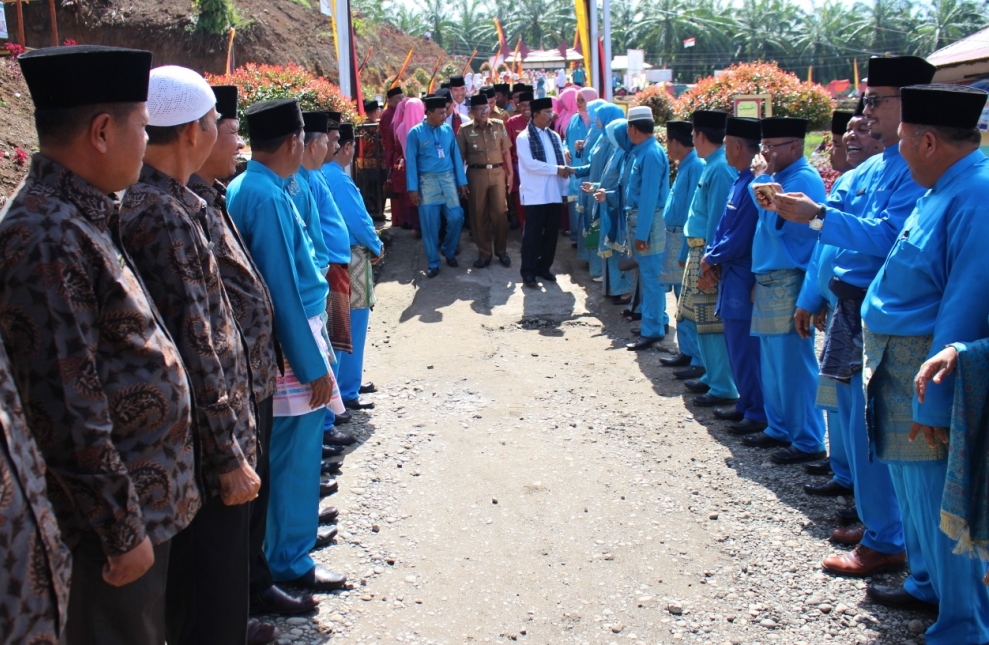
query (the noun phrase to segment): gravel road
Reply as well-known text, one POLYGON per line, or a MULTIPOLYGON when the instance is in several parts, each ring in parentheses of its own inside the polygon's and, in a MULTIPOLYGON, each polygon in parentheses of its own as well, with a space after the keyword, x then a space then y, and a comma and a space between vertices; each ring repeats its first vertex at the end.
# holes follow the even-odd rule
MULTIPOLYGON (((340 507, 340 533, 336 543, 316 553, 319 563, 349 576, 353 589, 323 597, 317 616, 276 620, 283 633, 279 644, 351 643, 416 645, 520 642, 534 644, 859 644, 920 645, 932 616, 887 610, 865 599, 865 581, 825 575, 818 563, 836 548, 827 541, 835 510, 852 500, 808 497, 800 487, 812 479, 799 467, 773 466, 765 452, 742 446, 707 409, 693 408, 658 359, 676 348, 670 341, 639 355, 623 350, 630 334, 616 307, 602 297, 564 238, 557 255, 558 284, 538 291, 522 290, 518 273, 519 233, 511 238, 512 268, 468 269, 475 252, 465 232, 459 269, 443 268, 438 278, 426 280, 421 245, 406 231, 392 230, 369 336, 366 377, 378 385, 374 411, 355 413, 352 427, 363 440, 346 458, 338 494, 323 502, 340 507)), ((898 584, 903 574, 877 576, 887 584, 898 584)))

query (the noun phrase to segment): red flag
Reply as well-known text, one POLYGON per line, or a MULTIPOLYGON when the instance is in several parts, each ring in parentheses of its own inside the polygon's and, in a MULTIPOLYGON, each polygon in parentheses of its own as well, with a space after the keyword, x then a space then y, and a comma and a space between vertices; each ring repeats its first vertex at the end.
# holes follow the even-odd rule
POLYGON ((522 42, 520 37, 519 47, 518 50, 522 60, 524 60, 528 57, 531 52, 531 50, 522 42))
POLYGON ((684 39, 683 44, 684 48, 694 47, 696 44, 696 40, 695 36, 690 38, 684 39))
POLYGON ((559 44, 558 50, 560 53, 564 63, 565 64, 567 60, 567 45, 565 41, 561 41, 560 46, 559 44))

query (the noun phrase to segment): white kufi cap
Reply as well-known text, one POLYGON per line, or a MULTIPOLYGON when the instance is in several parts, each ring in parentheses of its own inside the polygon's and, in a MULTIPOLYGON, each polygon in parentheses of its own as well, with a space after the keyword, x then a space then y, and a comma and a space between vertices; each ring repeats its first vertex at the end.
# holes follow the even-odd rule
POLYGON ((646 120, 653 121, 653 114, 651 108, 647 106, 640 106, 636 107, 633 107, 628 110, 627 118, 627 122, 642 121, 646 120))
POLYGON ((200 119, 210 111, 216 104, 215 94, 209 84, 199 73, 185 67, 170 65, 151 69, 147 105, 149 116, 149 125, 159 127, 169 127, 188 123, 200 119))

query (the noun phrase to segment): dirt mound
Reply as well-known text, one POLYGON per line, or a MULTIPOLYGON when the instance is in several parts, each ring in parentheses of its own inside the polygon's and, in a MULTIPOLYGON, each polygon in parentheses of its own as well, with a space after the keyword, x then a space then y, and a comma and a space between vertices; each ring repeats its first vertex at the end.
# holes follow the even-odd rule
POLYGON ((27 88, 16 61, 4 57, 0 62, 0 206, 5 202, 27 172, 29 155, 37 146, 37 139, 34 126, 33 107, 27 88))

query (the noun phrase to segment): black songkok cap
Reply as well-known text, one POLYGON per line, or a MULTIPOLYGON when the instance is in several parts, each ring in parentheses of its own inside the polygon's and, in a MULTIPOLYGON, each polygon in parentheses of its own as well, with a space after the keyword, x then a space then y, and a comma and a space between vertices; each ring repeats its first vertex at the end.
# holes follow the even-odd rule
POLYGON ((375 100, 368 100, 364 102, 364 109, 366 113, 373 112, 379 109, 380 107, 379 103, 375 100))
POLYGON ((801 139, 805 138, 808 125, 808 120, 800 118, 784 117, 770 117, 761 120, 762 136, 763 139, 779 138, 787 138, 789 137, 801 139))
POLYGON ((517 83, 512 86, 511 93, 513 94, 526 91, 528 86, 523 83, 517 83))
POLYGON ((213 91, 216 98, 216 109, 219 114, 219 120, 230 119, 238 119, 237 106, 238 88, 235 86, 228 85, 226 86, 212 86, 213 91))
POLYGON ((846 132, 848 124, 854 115, 852 112, 842 111, 834 111, 832 116, 831 125, 831 131, 833 135, 841 136, 846 132))
POLYGON ((519 96, 518 101, 519 103, 526 102, 533 102, 534 98, 532 93, 528 91, 522 91, 519 96))
POLYGON ((470 106, 471 108, 475 107, 486 106, 488 105, 488 99, 487 95, 482 93, 469 98, 470 106))
POLYGON ((867 86, 872 87, 902 87, 912 85, 930 83, 933 79, 936 67, 922 58, 911 56, 899 56, 897 57, 878 57, 869 59, 868 69, 867 86))
POLYGON ((404 95, 404 90, 400 87, 396 87, 388 89, 386 96, 388 98, 399 95, 404 95))
POLYGON ((447 98, 440 96, 429 96, 424 99, 425 109, 428 112, 437 109, 445 109, 447 104, 447 98))
POLYGON ((261 102, 249 107, 246 114, 249 137, 256 140, 263 141, 276 139, 296 132, 304 127, 303 115, 297 99, 290 98, 288 99, 278 99, 261 102))
POLYGON ((17 59, 30 92, 36 110, 63 109, 103 103, 147 102, 149 78, 153 55, 148 51, 100 46, 84 45, 42 48, 23 54, 17 59))
POLYGON ((853 117, 860 117, 864 116, 864 95, 860 96, 855 108, 853 115, 853 117))
POLYGON ((668 137, 683 139, 690 139, 692 135, 693 124, 688 121, 680 121, 674 120, 666 123, 668 137))
POLYGON ((548 97, 544 98, 535 99, 530 101, 530 108, 533 113, 543 110, 548 109, 552 109, 553 106, 552 99, 548 97))
POLYGON ((464 87, 465 83, 464 76, 452 76, 449 81, 449 87, 464 87))
POLYGON ((340 133, 339 142, 341 145, 349 141, 355 140, 355 133, 353 124, 348 123, 344 123, 339 125, 340 133))
POLYGON ((762 136, 762 128, 760 119, 735 117, 728 117, 725 126, 726 136, 731 136, 750 141, 759 142, 762 136))
POLYGON ((304 130, 307 133, 326 133, 328 130, 328 121, 329 123, 328 113, 319 111, 313 111, 309 112, 303 112, 304 130))
POLYGON ((506 83, 498 83, 493 86, 494 92, 499 93, 497 92, 506 93, 510 93, 511 89, 510 85, 506 83))
POLYGON ((728 113, 724 111, 700 110, 696 110, 691 116, 694 127, 703 128, 707 128, 713 130, 725 130, 728 113))
POLYGON ((984 90, 962 85, 932 84, 903 87, 901 91, 901 122, 912 124, 967 129, 976 128, 989 95, 984 90))
POLYGON ((452 93, 449 88, 442 88, 434 93, 436 97, 444 98, 448 104, 453 102, 452 93))
POLYGON ((337 111, 326 111, 327 116, 329 120, 339 124, 343 122, 342 113, 337 111))
POLYGON ((489 97, 493 97, 495 92, 494 88, 491 86, 485 86, 480 88, 479 93, 482 93, 489 97))
POLYGON ((442 82, 440 86, 441 89, 449 89, 450 87, 450 83, 448 82, 442 82))

